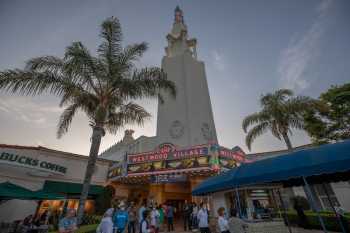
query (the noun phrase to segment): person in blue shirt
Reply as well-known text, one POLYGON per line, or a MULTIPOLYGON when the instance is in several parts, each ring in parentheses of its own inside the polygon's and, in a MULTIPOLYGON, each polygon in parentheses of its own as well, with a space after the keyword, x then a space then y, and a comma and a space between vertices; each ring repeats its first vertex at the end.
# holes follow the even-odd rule
POLYGON ((75 209, 69 209, 67 212, 66 217, 62 218, 59 222, 59 233, 72 233, 76 231, 77 229, 77 221, 75 215, 75 209))
POLYGON ((169 233, 170 231, 174 231, 174 223, 173 225, 174 217, 174 208, 170 203, 167 207, 166 215, 167 217, 168 229, 169 233))
POLYGON ((140 224, 143 219, 143 213, 146 209, 146 200, 143 200, 141 207, 139 208, 138 217, 139 222, 140 224))
POLYGON ((117 230, 117 233, 124 233, 125 230, 128 224, 128 213, 125 208, 125 205, 123 203, 119 206, 120 208, 120 210, 115 213, 113 221, 114 223, 114 228, 118 229, 117 230))

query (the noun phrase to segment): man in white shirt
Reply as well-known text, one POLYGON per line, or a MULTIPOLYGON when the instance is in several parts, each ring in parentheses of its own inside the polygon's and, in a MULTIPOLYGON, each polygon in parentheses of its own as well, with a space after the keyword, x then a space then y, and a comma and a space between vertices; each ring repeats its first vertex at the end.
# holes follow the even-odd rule
POLYGON ((218 221, 218 225, 220 232, 221 233, 230 233, 229 228, 228 222, 224 215, 225 215, 225 209, 224 207, 220 207, 218 210, 218 216, 219 214, 218 221))
POLYGON ((201 203, 200 206, 200 210, 198 212, 197 216, 198 222, 198 226, 200 230, 201 233, 210 233, 209 226, 209 220, 208 211, 203 203, 201 203))

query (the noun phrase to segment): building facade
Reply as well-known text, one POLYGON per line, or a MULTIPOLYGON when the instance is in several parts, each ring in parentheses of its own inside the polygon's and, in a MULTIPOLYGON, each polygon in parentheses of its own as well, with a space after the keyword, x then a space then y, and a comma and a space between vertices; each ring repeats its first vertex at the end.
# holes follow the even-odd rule
MULTIPOLYGON (((28 189, 32 191, 44 190, 62 194, 66 196, 67 200, 47 201, 9 200, 1 203, 0 208, 0 222, 11 222, 15 220, 23 219, 27 216, 36 212, 36 210, 43 212, 49 208, 53 210, 62 210, 64 204, 71 208, 77 207, 79 197, 87 163, 88 157, 80 155, 49 149, 44 147, 34 147, 11 145, 0 144, 0 183, 6 182, 10 182, 28 189)), ((92 181, 91 195, 86 205, 86 211, 93 211, 93 200, 105 184, 110 161, 98 159, 92 181)))
POLYGON ((244 152, 238 147, 230 149, 218 145, 217 137, 206 76, 204 63, 197 58, 197 39, 188 37, 188 30, 185 23, 182 10, 177 6, 174 16, 174 22, 170 33, 165 36, 168 44, 165 50, 165 55, 162 60, 162 69, 166 72, 168 79, 175 82, 177 93, 175 98, 167 93, 160 93, 160 98, 158 102, 157 131, 155 137, 141 137, 134 139, 132 130, 127 130, 123 139, 101 154, 101 158, 117 161, 116 165, 112 166, 109 173, 109 182, 116 187, 116 195, 122 198, 126 198, 138 202, 145 200, 158 203, 171 202, 178 208, 185 200, 189 201, 193 200, 191 193, 192 189, 209 176, 217 174, 220 170, 234 167, 245 161, 244 152))

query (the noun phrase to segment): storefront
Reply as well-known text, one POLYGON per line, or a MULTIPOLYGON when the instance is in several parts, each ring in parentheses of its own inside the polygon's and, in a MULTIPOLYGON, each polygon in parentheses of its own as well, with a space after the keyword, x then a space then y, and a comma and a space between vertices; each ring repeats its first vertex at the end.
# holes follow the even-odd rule
POLYGON ((238 147, 231 150, 215 144, 200 145, 189 148, 179 148, 169 143, 159 145, 155 151, 143 153, 133 154, 127 154, 125 160, 111 167, 108 173, 108 181, 116 187, 116 196, 120 199, 126 199, 138 203, 145 200, 152 203, 171 203, 176 207, 180 209, 185 200, 199 202, 203 201, 203 198, 193 197, 191 193, 194 188, 200 183, 209 177, 217 174, 218 172, 238 166, 243 162, 247 162, 244 156, 244 152, 238 147))
MULTIPOLYGON (((36 212, 43 213, 49 209, 54 212, 61 212, 65 207, 72 208, 76 208, 81 190, 84 175, 88 157, 50 149, 43 147, 31 147, 0 144, 0 183, 5 182, 10 182, 33 191, 42 190, 66 196, 66 200, 55 200, 51 201, 45 200, 41 201, 23 200, 7 200, 0 205, 0 222, 9 222, 22 219, 29 215, 36 212), (12 211, 5 211, 10 209, 12 211)), ((105 183, 110 162, 102 159, 98 159, 92 181, 92 186, 90 187, 89 198, 85 206, 87 212, 93 212, 94 208, 94 199, 102 190, 105 183)))

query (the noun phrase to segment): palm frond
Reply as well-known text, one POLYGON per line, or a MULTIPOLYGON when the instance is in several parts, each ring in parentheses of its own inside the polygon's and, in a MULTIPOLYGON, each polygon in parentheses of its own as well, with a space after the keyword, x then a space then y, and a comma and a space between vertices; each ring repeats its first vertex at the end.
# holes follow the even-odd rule
POLYGON ((277 139, 281 140, 281 131, 280 133, 278 122, 276 120, 272 120, 270 123, 270 128, 272 135, 276 137, 277 139))
POLYGON ((302 117, 293 117, 289 120, 289 124, 290 128, 298 129, 301 130, 305 129, 304 120, 302 117))
POLYGON ((264 122, 258 125, 257 125, 250 130, 249 131, 245 138, 246 144, 249 150, 251 150, 251 145, 254 140, 258 137, 263 134, 268 130, 269 126, 268 122, 264 122))
POLYGON ((49 72, 25 71, 18 69, 13 70, 7 70, 0 73, 0 89, 10 92, 14 93, 18 93, 22 95, 36 95, 41 94, 45 92, 59 96, 63 94, 67 89, 77 87, 77 85, 69 80, 58 74, 53 72, 49 72))
POLYGON ((98 49, 98 51, 100 58, 104 60, 106 64, 112 65, 112 64, 114 60, 121 51, 122 49, 121 43, 122 39, 122 34, 121 27, 120 23, 118 19, 114 17, 110 17, 102 23, 101 28, 100 36, 103 40, 98 49))
POLYGON ((129 45, 120 52, 117 56, 116 61, 112 68, 113 70, 112 74, 119 73, 123 74, 124 72, 128 72, 134 68, 134 62, 138 60, 144 53, 148 48, 148 47, 147 43, 143 42, 144 43, 129 45))
POLYGON ((264 112, 258 112, 251 114, 244 118, 242 123, 242 127, 245 133, 247 132, 249 126, 256 124, 257 124, 268 121, 270 117, 269 116, 269 115, 264 112))
POLYGON ((68 75, 68 76, 73 78, 75 82, 77 82, 85 87, 90 90, 94 90, 98 94, 98 87, 101 87, 99 76, 100 76, 99 71, 98 61, 91 55, 86 47, 80 42, 74 42, 66 48, 64 59, 65 63, 64 70, 68 75))
POLYGON ((170 96, 175 97, 176 95, 176 88, 175 84, 171 81, 167 79, 166 73, 161 69, 157 67, 151 67, 149 68, 145 68, 138 70, 134 71, 133 78, 132 78, 135 83, 135 87, 136 86, 140 89, 140 94, 149 97, 157 97, 161 90, 170 94, 170 96))
POLYGON ((53 56, 41 56, 43 57, 39 57, 33 58, 26 62, 26 65, 25 70, 34 71, 38 71, 58 73, 62 74, 64 66, 64 61, 60 58, 53 56))
POLYGON ((57 134, 57 138, 61 138, 68 130, 70 125, 77 110, 79 106, 79 104, 75 103, 66 108, 61 115, 59 120, 57 134))
POLYGON ((291 98, 286 101, 283 106, 285 113, 292 114, 301 114, 305 112, 309 109, 313 107, 316 103, 312 98, 304 96, 296 96, 298 97, 291 98))
POLYGON ((116 133, 118 129, 127 124, 134 124, 143 125, 144 121, 151 117, 151 115, 141 106, 135 103, 131 102, 128 103, 120 106, 118 110, 115 112, 110 113, 109 118, 105 125, 106 125, 107 130, 112 133, 116 133))

